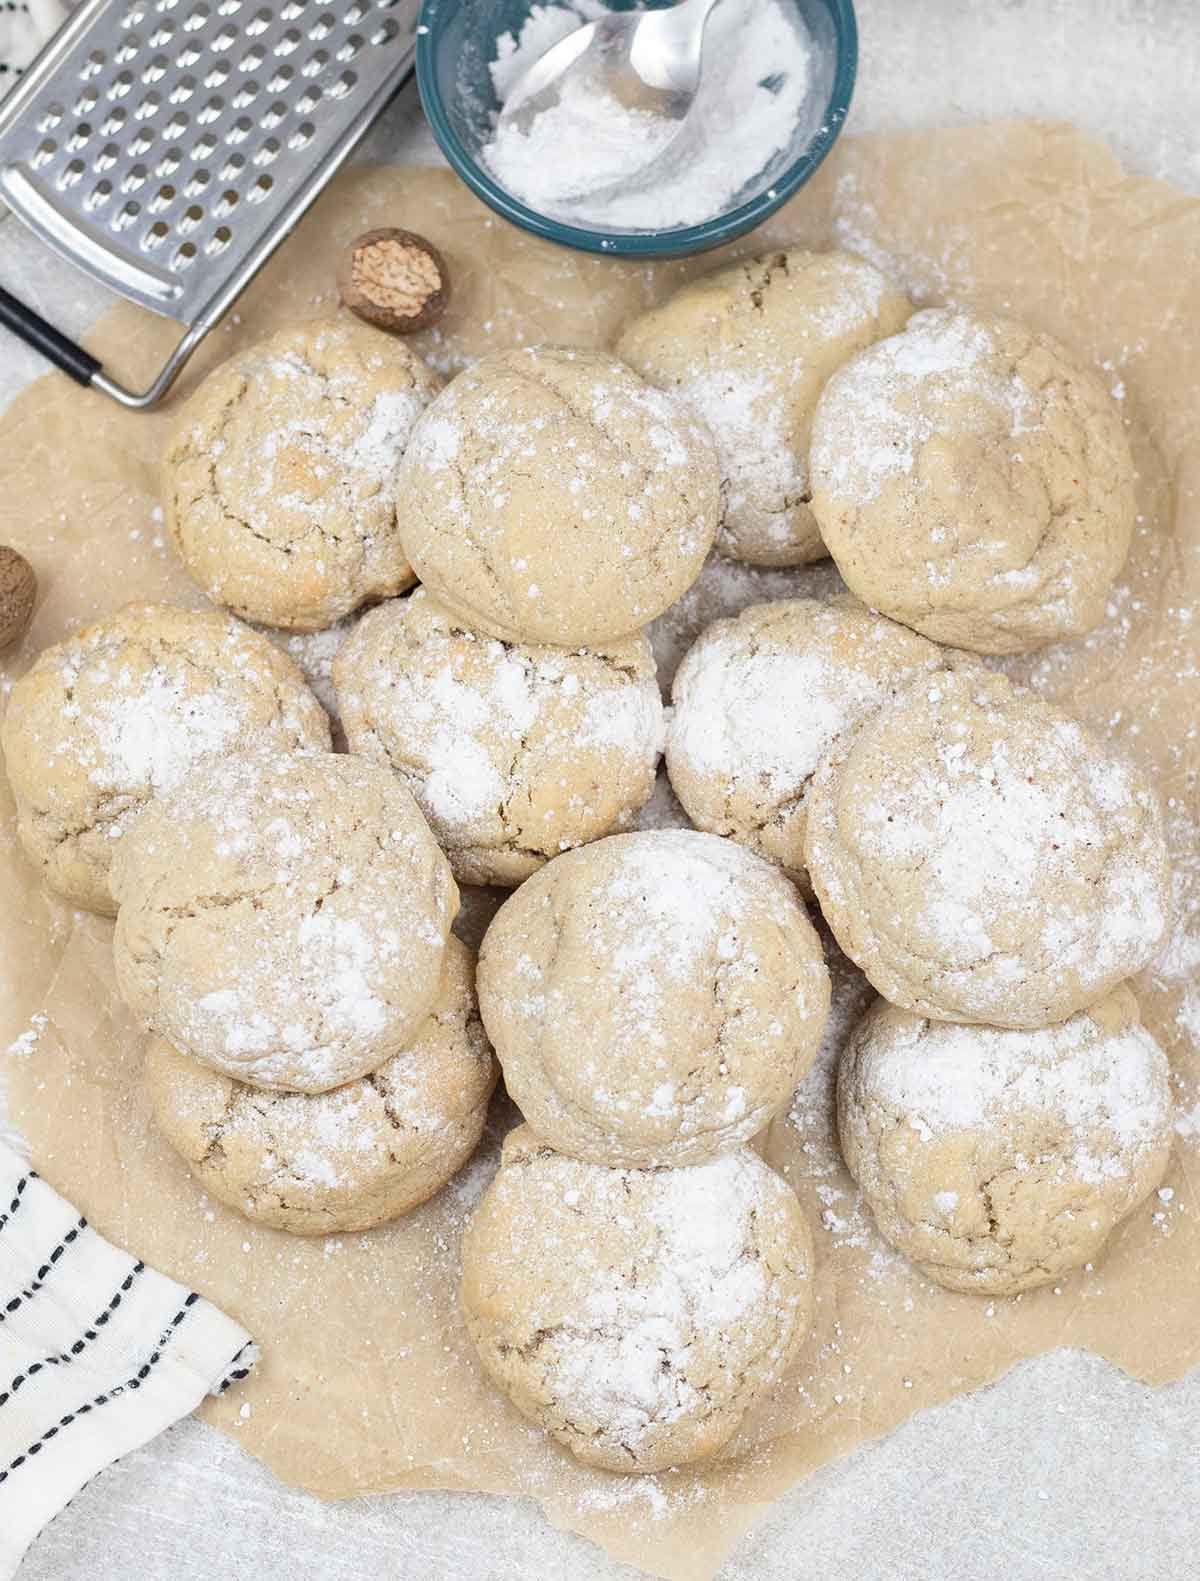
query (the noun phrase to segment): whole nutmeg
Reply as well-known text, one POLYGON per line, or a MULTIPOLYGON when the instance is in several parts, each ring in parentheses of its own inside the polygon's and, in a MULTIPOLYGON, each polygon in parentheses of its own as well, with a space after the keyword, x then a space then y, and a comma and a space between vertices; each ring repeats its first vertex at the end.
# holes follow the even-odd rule
POLYGON ((0 651, 17 642, 24 634, 31 620, 36 599, 37 585, 35 573, 27 560, 12 547, 0 546, 0 651))
POLYGON ((409 333, 429 327, 441 319, 450 297, 450 279, 443 257, 433 245, 419 235, 400 229, 375 229, 360 236, 342 253, 337 276, 341 302, 360 318, 380 328, 397 333, 409 333))

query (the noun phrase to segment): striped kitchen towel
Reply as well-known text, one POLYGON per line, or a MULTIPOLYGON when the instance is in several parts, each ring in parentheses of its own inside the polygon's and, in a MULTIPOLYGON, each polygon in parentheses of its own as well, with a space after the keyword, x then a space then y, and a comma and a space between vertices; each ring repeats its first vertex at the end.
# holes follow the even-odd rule
POLYGON ((12 1576, 33 1538, 99 1470, 155 1435, 248 1372, 256 1354, 248 1333, 214 1306, 107 1242, 7 1146, 0 1141, 0 1581, 12 1576))
POLYGON ((0 0, 0 97, 54 32, 61 26, 67 15, 67 9, 61 0, 0 0))

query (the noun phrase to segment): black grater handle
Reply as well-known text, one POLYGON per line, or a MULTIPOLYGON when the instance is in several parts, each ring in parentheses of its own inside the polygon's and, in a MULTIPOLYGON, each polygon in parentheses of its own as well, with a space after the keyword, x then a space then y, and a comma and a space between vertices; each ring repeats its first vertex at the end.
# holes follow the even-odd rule
POLYGON ((100 362, 58 331, 38 314, 0 287, 0 323, 82 386, 89 387, 103 366, 100 362))

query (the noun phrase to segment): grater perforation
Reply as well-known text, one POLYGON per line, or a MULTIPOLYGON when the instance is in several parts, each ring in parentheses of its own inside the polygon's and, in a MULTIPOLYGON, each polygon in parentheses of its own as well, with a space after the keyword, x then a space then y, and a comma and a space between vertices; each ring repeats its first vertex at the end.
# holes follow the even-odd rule
POLYGON ((351 0, 340 6, 301 0, 87 0, 0 107, 0 198, 58 252, 127 299, 188 326, 180 347, 149 391, 133 396, 7 294, 0 294, 0 321, 39 346, 82 382, 92 382, 131 406, 149 405, 165 392, 189 353, 292 227, 411 69, 418 0, 351 0))

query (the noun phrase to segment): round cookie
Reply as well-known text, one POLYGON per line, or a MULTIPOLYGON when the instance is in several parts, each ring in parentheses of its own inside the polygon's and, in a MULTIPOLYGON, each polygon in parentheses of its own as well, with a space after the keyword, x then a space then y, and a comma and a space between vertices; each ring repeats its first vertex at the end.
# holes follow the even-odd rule
POLYGON ((585 1464, 620 1472, 651 1472, 714 1455, 734 1436, 746 1414, 786 1373, 809 1329, 814 1308, 812 1241, 805 1217, 790 1187, 751 1150, 742 1148, 704 1165, 666 1170, 611 1169, 567 1158, 540 1144, 527 1127, 518 1128, 505 1142, 500 1171, 481 1200, 463 1240, 462 1304, 467 1327, 486 1372, 518 1409, 585 1464))
POLYGON ((1086 632, 1098 623, 1129 548, 1134 522, 1133 462, 1120 413, 1103 381, 1054 338, 1003 318, 933 308, 914 315, 903 332, 863 352, 833 376, 819 400, 811 434, 812 507, 826 543, 850 589, 868 605, 942 643, 987 653, 1016 653, 1086 632))
POLYGON ((1014 1030, 931 1022, 878 999, 851 1034, 838 1069, 838 1121, 842 1152, 885 1238, 936 1282, 954 1290, 1006 1296, 1050 1282, 1096 1258, 1112 1229, 1160 1183, 1171 1147, 1172 1111, 1167 1060, 1153 1037, 1139 1024, 1137 1002, 1124 984, 1085 1012, 1044 1030, 1014 1030))
POLYGON ((152 797, 172 789, 193 766, 205 759, 262 744, 281 753, 330 749, 329 721, 295 665, 264 638, 222 613, 150 604, 133 604, 44 650, 28 673, 13 685, 0 734, 7 772, 15 794, 21 842, 51 888, 79 906, 111 916, 117 911, 108 873, 120 840, 152 797))
POLYGON ((394 338, 349 320, 318 320, 287 327, 228 360, 209 375, 182 408, 166 445, 162 492, 168 524, 185 567, 209 597, 247 619, 302 632, 327 627, 366 601, 396 594, 415 580, 400 541, 395 494, 397 467, 416 420, 442 383, 414 353, 394 338))
POLYGON ((458 894, 447 864, 412 797, 390 772, 362 759, 331 754, 287 759, 251 755, 203 766, 147 809, 118 849, 111 878, 119 909, 114 940, 117 986, 134 1013, 179 1051, 253 1086, 318 1094, 375 1070, 409 1043, 436 1000, 458 894))
POLYGON ((1171 902, 1171 878, 1159 807, 1148 780, 1076 721, 998 675, 975 667, 915 681, 835 749, 811 781, 805 858, 822 910, 839 943, 887 1000, 933 1019, 1036 1028, 1063 1019, 1097 1001, 1152 960, 1166 932, 1171 902))
POLYGON ((158 1128, 211 1196, 258 1222, 304 1236, 365 1230, 403 1215, 436 1193, 473 1153, 481 1137, 498 1072, 478 1016, 472 952, 451 937, 437 1000, 408 1045, 368 1076, 319 1095, 259 1091, 180 1054, 161 1038, 151 1041, 144 1072, 147 1093, 158 1128))
POLYGON ((729 841, 694 831, 662 830, 615 835, 556 858, 506 900, 485 936, 480 956, 479 993, 484 1023, 503 1068, 507 1089, 535 1133, 558 1150, 595 1163, 638 1166, 695 1164, 749 1140, 785 1108, 816 1053, 829 1005, 829 982, 820 943, 793 885, 773 866, 729 841))
POLYGON ((597 353, 540 346, 491 354, 454 378, 417 424, 400 469, 398 507, 406 549, 422 583, 471 627, 508 640, 579 647, 616 642, 644 626, 677 598, 697 575, 716 532, 719 502, 718 466, 712 439, 689 407, 647 384, 622 363, 597 353))
POLYGON ((617 342, 616 354, 652 383, 687 399, 706 421, 716 441, 722 478, 722 517, 716 548, 730 557, 763 566, 794 566, 828 554, 809 504, 808 451, 813 412, 823 384, 850 356, 902 327, 912 310, 906 296, 872 265, 852 254, 794 248, 734 263, 682 286, 670 299, 631 322, 617 342))
POLYGON ((732 838, 782 867, 810 895, 803 855, 809 783, 816 768, 838 741, 918 674, 934 674, 954 660, 925 639, 845 598, 830 602, 801 598, 755 605, 706 629, 684 657, 674 679, 665 758, 673 789, 696 827, 732 838))
POLYGON ((650 645, 641 634, 602 649, 581 651, 509 644, 473 631, 419 588, 407 599, 391 601, 365 614, 335 660, 334 678, 349 748, 393 767, 418 800, 460 883, 516 886, 557 853, 628 825, 653 790, 663 731, 663 712, 650 645))

